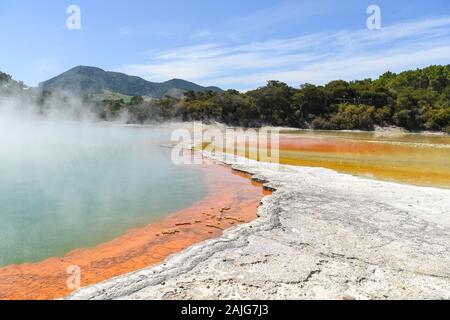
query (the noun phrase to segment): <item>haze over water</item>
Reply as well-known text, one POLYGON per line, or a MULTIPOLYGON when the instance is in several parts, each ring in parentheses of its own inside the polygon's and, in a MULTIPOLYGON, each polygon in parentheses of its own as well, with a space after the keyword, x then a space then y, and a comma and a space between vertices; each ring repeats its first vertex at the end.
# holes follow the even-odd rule
POLYGON ((205 196, 206 190, 200 170, 177 167, 170 160, 170 149, 159 147, 170 140, 171 128, 128 128, 116 125, 105 126, 98 124, 37 119, 22 119, 2 115, 0 121, 0 266, 39 261, 49 257, 62 256, 73 249, 92 247, 121 235, 131 228, 143 226, 157 219, 191 205, 205 196))

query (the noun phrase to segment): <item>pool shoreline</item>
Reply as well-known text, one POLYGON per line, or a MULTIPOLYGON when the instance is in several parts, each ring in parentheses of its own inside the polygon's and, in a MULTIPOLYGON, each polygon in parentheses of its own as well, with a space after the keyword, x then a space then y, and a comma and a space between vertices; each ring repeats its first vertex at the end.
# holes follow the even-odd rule
POLYGON ((19 300, 23 299, 40 300, 56 299, 64 297, 73 292, 67 288, 67 282, 72 275, 66 271, 68 267, 75 266, 81 270, 80 276, 82 287, 87 286, 163 262, 168 257, 202 241, 220 236, 225 229, 247 222, 257 218, 256 211, 261 199, 269 191, 264 191, 261 184, 250 180, 248 175, 235 171, 228 167, 208 160, 208 162, 195 168, 203 171, 208 191, 207 196, 191 206, 144 227, 130 230, 124 235, 90 249, 74 249, 63 257, 50 258, 40 262, 6 266, 0 268, 0 300, 7 299, 19 300))
POLYGON ((225 232, 221 237, 202 242, 168 259, 162 264, 144 269, 82 289, 66 298, 77 300, 97 300, 124 299, 128 300, 181 299, 217 299, 221 300, 240 299, 336 299, 450 299, 449 249, 450 245, 450 190, 365 179, 323 168, 300 167, 264 163, 228 155, 208 154, 212 158, 252 175, 252 179, 264 182, 265 187, 277 190, 269 197, 264 197, 258 211, 259 218, 225 232))

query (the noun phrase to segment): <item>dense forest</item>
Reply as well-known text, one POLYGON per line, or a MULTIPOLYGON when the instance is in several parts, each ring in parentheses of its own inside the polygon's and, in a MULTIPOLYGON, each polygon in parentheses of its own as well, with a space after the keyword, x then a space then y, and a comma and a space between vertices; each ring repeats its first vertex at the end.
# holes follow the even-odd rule
MULTIPOLYGON (((219 92, 207 91, 201 92, 187 91, 181 98, 167 97, 157 99, 139 96, 113 99, 93 100, 88 94, 83 97, 85 103, 91 105, 101 119, 109 121, 126 118, 129 123, 146 123, 175 120, 190 121, 219 122, 234 126, 255 127, 266 125, 302 128, 346 130, 354 129, 365 130, 372 130, 377 126, 397 126, 413 131, 428 130, 450 132, 450 65, 429 67, 412 71, 406 71, 398 74, 387 72, 375 80, 369 79, 348 82, 340 80, 332 81, 325 85, 304 84, 298 88, 293 88, 282 82, 270 81, 265 86, 243 93, 233 90, 219 92)), ((4 90, 6 82, 16 87, 23 87, 22 83, 14 82, 9 75, 0 74, 0 91, 4 90)), ((43 91, 38 96, 39 104, 45 104, 45 100, 52 96, 53 92, 43 91)))
POLYGON ((235 126, 256 127, 264 125, 285 126, 304 128, 347 130, 351 129, 372 130, 377 126, 396 126, 415 131, 422 130, 445 131, 450 132, 450 65, 434 66, 398 74, 387 72, 375 80, 368 79, 348 82, 340 80, 330 82, 322 86, 306 84, 297 89, 278 81, 269 81, 266 86, 244 93, 233 90, 222 92, 197 92, 189 91, 180 99, 168 97, 160 99, 146 100, 141 97, 134 97, 126 103, 123 99, 115 100, 103 100, 98 106, 101 117, 108 120, 113 119, 126 110, 132 122, 144 123, 150 120, 158 121, 176 119, 185 121, 198 120, 207 122, 216 121, 235 126))

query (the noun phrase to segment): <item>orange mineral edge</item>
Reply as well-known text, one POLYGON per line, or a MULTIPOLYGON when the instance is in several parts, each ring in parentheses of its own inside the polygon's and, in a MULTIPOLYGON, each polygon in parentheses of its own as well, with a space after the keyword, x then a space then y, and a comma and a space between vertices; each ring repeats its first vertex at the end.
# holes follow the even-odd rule
POLYGON ((262 189, 261 184, 248 180, 249 176, 232 170, 228 166, 209 163, 196 167, 203 171, 209 194, 203 199, 193 205, 157 222, 144 227, 131 230, 124 235, 90 249, 75 249, 62 258, 50 258, 41 262, 7 266, 0 269, 0 300, 45 300, 61 298, 68 295, 72 292, 67 285, 70 275, 67 271, 70 266, 77 266, 81 272, 81 287, 88 286, 121 275, 160 263, 168 257, 204 240, 220 236, 224 229, 256 219, 258 206, 262 197, 271 193, 262 189))

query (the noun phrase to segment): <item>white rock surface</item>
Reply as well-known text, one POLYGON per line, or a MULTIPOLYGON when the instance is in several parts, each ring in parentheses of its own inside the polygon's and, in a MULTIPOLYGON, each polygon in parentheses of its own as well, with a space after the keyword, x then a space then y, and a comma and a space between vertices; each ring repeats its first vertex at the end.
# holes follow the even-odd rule
POLYGON ((72 295, 68 299, 359 299, 450 299, 450 190, 406 185, 370 180, 337 173, 328 169, 270 165, 239 158, 227 157, 224 161, 239 170, 250 172, 257 180, 266 181, 266 186, 277 190, 272 196, 264 198, 259 209, 260 218, 250 223, 227 230, 222 237, 201 243, 171 257, 163 264, 119 277, 82 289, 72 295))

